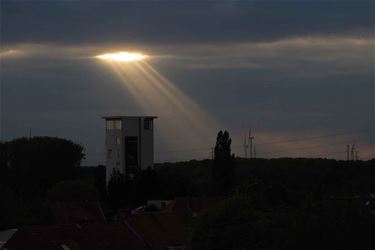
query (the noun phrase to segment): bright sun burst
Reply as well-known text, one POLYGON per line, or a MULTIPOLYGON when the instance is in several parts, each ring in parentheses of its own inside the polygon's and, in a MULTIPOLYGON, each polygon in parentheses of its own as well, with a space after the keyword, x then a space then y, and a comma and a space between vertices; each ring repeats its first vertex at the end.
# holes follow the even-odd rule
POLYGON ((104 54, 100 55, 98 55, 95 57, 103 60, 121 62, 129 62, 142 60, 146 58, 148 56, 140 53, 135 53, 123 51, 119 51, 121 52, 109 53, 104 54))

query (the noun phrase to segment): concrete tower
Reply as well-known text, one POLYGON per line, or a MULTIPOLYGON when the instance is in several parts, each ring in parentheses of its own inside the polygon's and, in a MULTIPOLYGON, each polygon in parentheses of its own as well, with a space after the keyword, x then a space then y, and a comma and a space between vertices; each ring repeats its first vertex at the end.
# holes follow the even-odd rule
POLYGON ((117 170, 121 173, 131 177, 139 170, 153 167, 154 159, 154 145, 153 122, 157 117, 153 116, 110 116, 102 118, 106 121, 106 137, 105 141, 106 149, 106 179, 107 185, 115 168, 117 170))

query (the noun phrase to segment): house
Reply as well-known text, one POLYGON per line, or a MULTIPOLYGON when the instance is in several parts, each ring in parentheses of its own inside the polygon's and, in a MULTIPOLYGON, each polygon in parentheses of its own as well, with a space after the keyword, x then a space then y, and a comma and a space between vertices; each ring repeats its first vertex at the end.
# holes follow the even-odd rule
POLYGON ((145 210, 140 210, 136 211, 128 209, 121 210, 118 216, 119 220, 116 222, 107 222, 101 210, 99 203, 95 202, 66 202, 56 203, 52 210, 54 216, 57 224, 51 225, 38 225, 21 227, 16 230, 12 230, 11 234, 6 237, 4 249, 13 250, 35 249, 64 250, 118 250, 122 249, 127 250, 185 250, 191 248, 191 235, 190 226, 191 220, 205 210, 213 207, 223 200, 219 197, 181 197, 173 200, 158 200, 150 201, 149 204, 153 204, 158 208, 160 204, 160 211, 152 212, 145 210))
POLYGON ((106 180, 108 185, 108 183, 114 170, 126 175, 131 178, 135 175, 137 171, 153 167, 154 159, 154 144, 153 121, 158 117, 152 116, 109 116, 103 117, 106 122, 105 144, 106 150, 106 180))
POLYGON ((172 200, 152 200, 147 202, 147 206, 142 206, 145 208, 149 206, 156 208, 156 211, 140 209, 130 211, 128 210, 122 210, 119 217, 132 227, 154 250, 183 250, 191 248, 191 230, 190 226, 193 218, 206 210, 217 206, 223 199, 220 197, 179 197, 172 200))

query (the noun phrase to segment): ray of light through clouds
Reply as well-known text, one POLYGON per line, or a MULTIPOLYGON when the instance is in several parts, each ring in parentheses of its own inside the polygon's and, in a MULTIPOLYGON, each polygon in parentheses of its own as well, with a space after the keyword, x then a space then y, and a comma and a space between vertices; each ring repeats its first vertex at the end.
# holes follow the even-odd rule
MULTIPOLYGON (((220 127, 213 117, 180 90, 146 61, 141 60, 149 56, 138 54, 133 54, 126 52, 118 52, 118 53, 98 55, 96 58, 104 60, 110 67, 124 86, 133 99, 142 109, 145 115, 154 115, 158 116, 157 127, 161 135, 160 140, 164 140, 170 150, 177 147, 182 143, 199 148, 205 147, 209 147, 215 142, 211 140, 207 140, 206 135, 212 134, 212 139, 216 135, 211 131, 217 131, 220 127), (178 138, 179 141, 170 142, 167 138, 178 138)), ((203 157, 208 155, 200 155, 203 157)))
POLYGON ((257 2, 182 2, 139 3, 133 2, 46 2, 40 3, 3 1, 2 6, 0 63, 1 70, 1 139, 7 140, 28 134, 31 127, 35 135, 63 136, 84 144, 87 151, 87 164, 104 163, 104 125, 100 117, 106 115, 155 115, 159 117, 155 122, 156 135, 156 160, 169 161, 208 158, 218 129, 228 129, 233 139, 233 150, 236 155, 243 156, 243 141, 249 127, 254 129, 257 154, 261 157, 301 156, 345 159, 346 144, 357 142, 360 158, 365 159, 374 158, 374 51, 374 2, 309 2, 299 3, 257 2), (141 58, 127 54, 117 55, 117 61, 99 60, 94 55, 131 49, 148 56, 141 58))

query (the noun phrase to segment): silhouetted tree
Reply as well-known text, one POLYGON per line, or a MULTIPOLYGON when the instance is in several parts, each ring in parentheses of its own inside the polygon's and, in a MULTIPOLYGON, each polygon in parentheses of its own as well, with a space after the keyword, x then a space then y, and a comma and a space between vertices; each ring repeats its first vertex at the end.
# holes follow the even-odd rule
POLYGON ((213 175, 215 181, 220 188, 226 188, 231 185, 233 180, 234 166, 234 154, 231 154, 231 139, 228 132, 224 130, 224 132, 220 131, 217 136, 214 154, 214 158, 213 175))
POLYGON ((33 199, 37 197, 43 197, 46 191, 58 182, 73 177, 76 166, 80 166, 81 162, 84 158, 83 147, 69 140, 51 137, 33 137, 31 138, 21 138, 6 142, 2 145, 1 164, 1 169, 6 168, 8 182, 14 191, 24 199, 33 199))
POLYGON ((7 163, 8 159, 7 154, 7 146, 5 142, 0 141, 0 171, 2 171, 7 168, 7 163))
POLYGON ((109 180, 108 187, 108 203, 111 208, 116 210, 121 207, 126 203, 127 187, 128 186, 125 179, 125 175, 121 173, 118 170, 114 169, 111 175, 110 182, 109 180))
POLYGON ((160 185, 158 179, 156 175, 156 171, 150 168, 146 169, 148 170, 143 170, 139 171, 131 181, 132 185, 130 197, 132 206, 136 206, 144 204, 148 201, 147 200, 160 198, 156 196, 160 193, 160 185))
POLYGON ((0 189, 6 189, 9 184, 9 177, 8 161, 9 159, 7 151, 7 144, 4 142, 0 141, 0 189))

